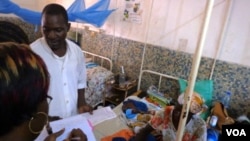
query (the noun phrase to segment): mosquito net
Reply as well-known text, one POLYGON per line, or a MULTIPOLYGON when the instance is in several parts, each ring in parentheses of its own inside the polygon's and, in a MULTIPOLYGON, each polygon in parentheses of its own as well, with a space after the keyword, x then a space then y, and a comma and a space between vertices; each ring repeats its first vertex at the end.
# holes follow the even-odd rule
MULTIPOLYGON (((97 27, 101 27, 104 23, 108 17, 114 10, 115 9, 110 10, 108 9, 110 2, 110 0, 100 0, 88 8, 85 7, 85 3, 84 0, 75 0, 70 6, 67 10, 69 18, 69 21, 74 22, 88 23, 93 25, 97 27)), ((29 10, 30 9, 23 8, 14 3, 9 0, 0 0, 0 13, 7 14, 14 14, 19 17, 25 21, 35 25, 40 25, 41 13, 41 12, 29 10)))

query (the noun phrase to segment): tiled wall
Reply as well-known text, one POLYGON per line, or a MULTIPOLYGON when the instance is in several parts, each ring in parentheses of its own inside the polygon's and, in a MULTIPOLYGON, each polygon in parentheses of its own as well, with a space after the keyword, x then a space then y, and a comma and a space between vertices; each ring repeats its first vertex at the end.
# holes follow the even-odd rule
MULTIPOLYGON (((127 74, 134 78, 138 78, 142 61, 144 48, 145 50, 145 58, 143 64, 143 69, 148 69, 187 80, 189 77, 192 65, 192 54, 188 54, 183 52, 179 52, 156 46, 111 36, 103 34, 91 34, 90 31, 79 31, 82 35, 82 39, 81 41, 83 49, 112 58, 114 64, 113 71, 114 73, 118 73, 120 64, 124 66, 127 74)), ((214 100, 223 98, 224 91, 229 90, 232 92, 232 98, 228 112, 233 117, 243 114, 250 116, 250 107, 249 109, 250 101, 250 68, 235 64, 216 60, 216 63, 212 77, 214 89, 213 96, 214 100)), ((206 80, 210 78, 213 64, 215 60, 210 58, 202 58, 201 61, 198 73, 197 80, 206 80)), ((179 85, 177 80, 163 79, 162 81, 161 90, 174 98, 177 98, 179 93, 179 85)), ((144 73, 142 78, 141 89, 146 90, 151 84, 158 86, 158 80, 157 76, 144 73)))

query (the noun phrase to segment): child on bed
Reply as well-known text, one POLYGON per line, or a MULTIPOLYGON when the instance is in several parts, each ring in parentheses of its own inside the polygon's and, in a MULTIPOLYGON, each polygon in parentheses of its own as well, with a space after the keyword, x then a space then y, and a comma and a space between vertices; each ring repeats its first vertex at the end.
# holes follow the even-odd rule
MULTIPOLYGON (((154 115, 146 126, 140 130, 138 134, 134 137, 133 141, 140 141, 144 140, 146 141, 147 135, 148 135, 153 131, 155 130, 161 133, 163 141, 175 141, 176 139, 176 135, 178 128, 179 121, 181 113, 182 107, 180 98, 179 97, 180 102, 174 106, 166 106, 163 110, 159 111, 154 115)), ((201 112, 202 109, 203 111, 203 102, 199 94, 195 93, 194 93, 192 97, 192 99, 188 116, 184 132, 182 141, 205 141, 207 137, 207 132, 206 123, 197 113, 201 112)))

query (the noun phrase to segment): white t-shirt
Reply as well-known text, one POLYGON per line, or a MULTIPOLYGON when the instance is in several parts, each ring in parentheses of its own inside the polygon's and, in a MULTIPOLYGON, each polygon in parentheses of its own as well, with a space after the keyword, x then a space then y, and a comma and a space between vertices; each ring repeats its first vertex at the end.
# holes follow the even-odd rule
POLYGON ((44 38, 40 38, 35 41, 30 45, 32 50, 40 56, 42 57, 46 64, 50 75, 50 84, 49 88, 48 95, 54 97, 49 106, 49 116, 59 116, 65 118, 77 114, 77 109, 78 89, 86 88, 86 80, 87 80, 85 60, 84 56, 79 46, 78 46, 70 40, 66 39, 67 45, 67 49, 66 54, 62 57, 56 56, 47 44, 44 38))

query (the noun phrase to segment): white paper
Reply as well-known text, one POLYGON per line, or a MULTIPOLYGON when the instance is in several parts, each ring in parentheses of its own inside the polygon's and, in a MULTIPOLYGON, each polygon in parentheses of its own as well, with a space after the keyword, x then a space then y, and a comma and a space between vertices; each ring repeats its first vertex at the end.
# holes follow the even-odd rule
POLYGON ((90 121, 93 126, 97 125, 98 124, 107 120, 112 119, 116 117, 117 117, 117 116, 112 109, 109 106, 101 108, 100 109, 94 110, 92 115, 88 113, 81 114, 85 117, 90 121))
POLYGON ((53 132, 56 132, 64 128, 65 128, 64 134, 57 138, 57 141, 61 141, 67 138, 69 135, 72 129, 77 128, 79 128, 87 135, 88 141, 96 141, 95 137, 93 133, 93 129, 91 125, 87 119, 82 115, 77 115, 75 116, 71 116, 73 117, 66 118, 62 120, 55 121, 50 123, 50 125, 52 128, 53 132))
MULTIPOLYGON (((60 120, 50 122, 50 126, 52 127, 53 132, 56 132, 64 128, 65 128, 65 130, 63 134, 57 138, 57 141, 61 141, 67 138, 72 129, 77 128, 78 128, 82 129, 87 136, 88 137, 88 141, 96 141, 95 137, 93 133, 93 126, 110 119, 117 117, 117 116, 113 110, 108 106, 109 107, 104 107, 93 111, 93 114, 85 113, 74 116, 60 120)), ((48 135, 48 134, 45 128, 44 129, 35 141, 44 141, 44 140, 48 135)))

